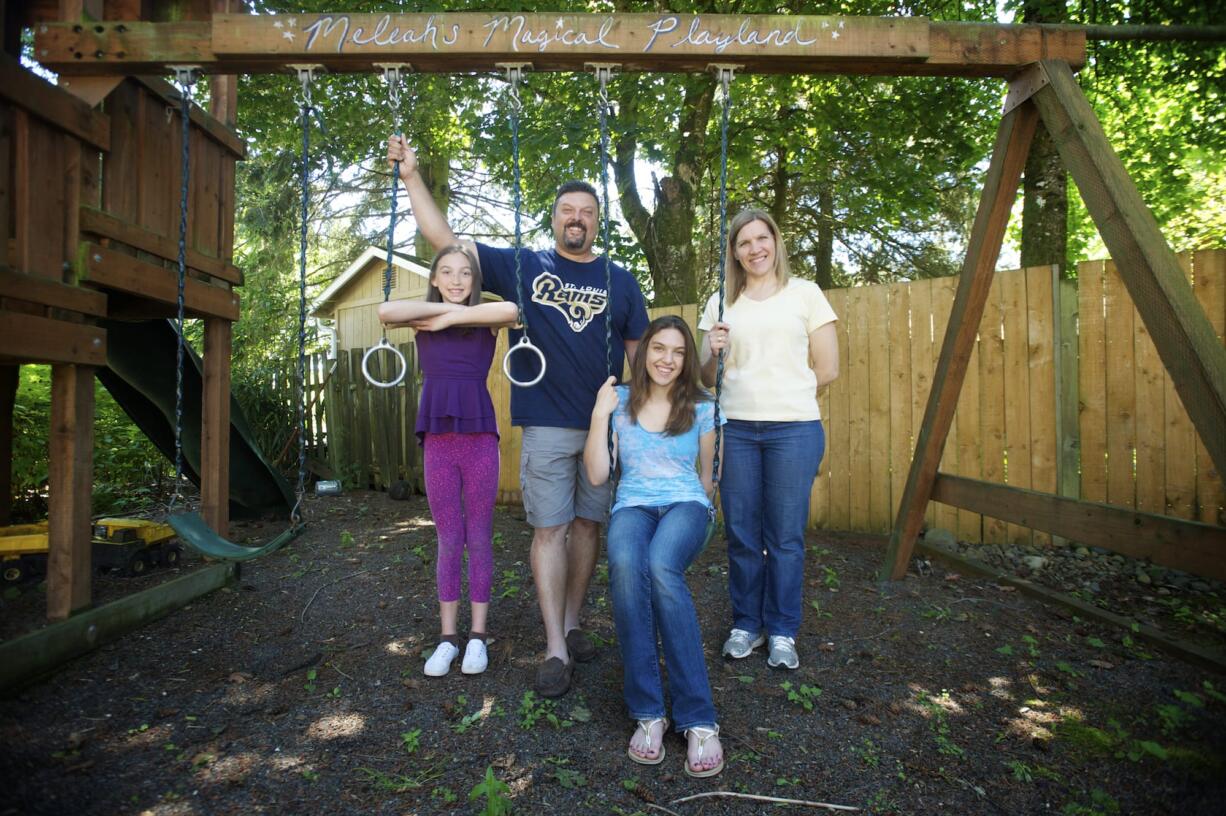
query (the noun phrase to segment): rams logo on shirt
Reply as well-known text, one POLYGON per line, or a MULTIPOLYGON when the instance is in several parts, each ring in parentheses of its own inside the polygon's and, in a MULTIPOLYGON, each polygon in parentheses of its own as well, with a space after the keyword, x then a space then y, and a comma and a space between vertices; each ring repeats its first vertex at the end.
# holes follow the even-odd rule
POLYGON ((579 287, 564 282, 553 274, 546 272, 541 274, 532 282, 532 302, 554 307, 562 313, 572 331, 579 333, 590 323, 595 316, 605 311, 608 301, 608 295, 605 290, 587 286, 579 287))

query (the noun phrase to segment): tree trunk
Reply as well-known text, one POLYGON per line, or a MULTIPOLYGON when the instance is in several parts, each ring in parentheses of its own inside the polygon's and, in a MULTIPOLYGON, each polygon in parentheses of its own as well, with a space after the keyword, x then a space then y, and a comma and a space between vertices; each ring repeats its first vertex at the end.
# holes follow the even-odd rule
MULTIPOLYGON (((655 181, 655 208, 650 212, 638 196, 634 174, 637 145, 635 134, 628 130, 617 136, 613 161, 616 184, 623 212, 646 257, 654 291, 653 305, 660 306, 694 303, 698 297, 698 258, 693 237, 697 218, 696 195, 708 159, 705 153, 706 133, 714 92, 714 83, 709 77, 685 77, 681 112, 678 120, 677 147, 669 175, 655 181)), ((620 119, 634 123, 638 115, 638 82, 623 81, 619 98, 620 119)))
POLYGON ((814 272, 815 280, 823 291, 834 288, 833 275, 834 209, 834 194, 828 181, 821 185, 818 191, 818 205, 821 218, 818 222, 814 272))
MULTIPOLYGON (((1024 171, 1023 185, 1024 197, 1022 221, 1021 260, 1022 267, 1058 264, 1064 277, 1068 274, 1068 188, 1067 174, 1046 126, 1040 126, 1036 131, 1024 171)), ((1029 23, 1059 23, 1065 21, 1064 3, 1056 0, 1026 0, 1023 6, 1023 21, 1029 23)))

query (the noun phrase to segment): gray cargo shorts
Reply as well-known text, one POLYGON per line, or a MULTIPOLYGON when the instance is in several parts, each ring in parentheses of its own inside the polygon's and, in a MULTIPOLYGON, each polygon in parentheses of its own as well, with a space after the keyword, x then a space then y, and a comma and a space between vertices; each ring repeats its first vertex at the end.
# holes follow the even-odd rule
POLYGON ((583 452, 587 436, 587 430, 542 426, 528 426, 523 428, 520 462, 520 476, 523 502, 528 523, 536 529, 567 524, 577 517, 601 523, 607 522, 611 486, 609 482, 597 487, 588 480, 583 464, 583 452))

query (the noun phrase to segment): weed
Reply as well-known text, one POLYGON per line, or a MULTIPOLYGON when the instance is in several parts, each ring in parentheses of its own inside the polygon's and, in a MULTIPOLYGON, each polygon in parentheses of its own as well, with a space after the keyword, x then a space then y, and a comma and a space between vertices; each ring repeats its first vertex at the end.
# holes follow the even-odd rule
POLYGON ((315 681, 318 676, 318 672, 314 667, 308 670, 306 677, 307 682, 304 685, 304 689, 309 693, 313 694, 316 689, 315 681))
POLYGON ((831 567, 823 565, 823 582, 827 589, 836 590, 840 585, 840 580, 837 571, 831 567))
POLYGON ((898 806, 889 792, 883 789, 878 789, 870 798, 866 804, 868 811, 875 814, 883 814, 894 813, 898 811, 898 806))
POLYGON ((1161 729, 1166 736, 1173 736, 1193 721, 1194 717, 1177 704, 1160 704, 1155 707, 1161 729))
POLYGON ((422 732, 420 728, 405 732, 400 735, 402 746, 408 755, 416 752, 420 745, 420 737, 422 732))
POLYGON ((739 675, 735 677, 740 683, 745 684, 752 684, 756 678, 750 675, 739 675))
POLYGON ((333 688, 326 696, 332 699, 340 699, 341 695, 341 687, 338 685, 333 688))
POLYGON ((944 621, 950 618, 950 610, 946 607, 942 607, 934 605, 921 613, 922 617, 939 621, 944 621))
POLYGON ((442 786, 438 786, 433 789, 432 794, 432 798, 440 800, 444 804, 451 804, 457 801, 457 795, 449 788, 442 786))
POLYGON ((512 569, 502 570, 502 579, 499 598, 516 597, 521 593, 520 577, 517 571, 512 569))
POLYGON ((833 614, 822 609, 822 605, 819 599, 813 598, 815 599, 810 600, 809 604, 819 619, 826 618, 832 618, 833 614))
POLYGON ((351 548, 354 544, 354 537, 348 530, 342 530, 339 539, 339 544, 340 548, 345 549, 351 548))
POLYGON ((1092 636, 1088 636, 1086 639, 1087 644, 1095 648, 1100 649, 1105 648, 1106 644, 1100 639, 1096 637, 1092 636))
POLYGON ((487 816, 501 816, 512 812, 512 804, 508 796, 510 789, 506 784, 496 778, 491 766, 487 766, 484 779, 472 788, 468 795, 469 801, 475 801, 484 798, 484 808, 481 812, 487 816))
MULTIPOLYGON (((950 728, 945 708, 940 704, 939 700, 933 700, 925 692, 921 692, 918 701, 930 714, 928 724, 938 748, 939 753, 959 759, 965 757, 965 749, 955 743, 950 736, 950 728)), ((948 700, 948 692, 943 692, 940 700, 948 700)))
POLYGON ((1031 658, 1037 658, 1040 656, 1040 652, 1038 648, 1038 642, 1036 638, 1030 635, 1023 635, 1021 639, 1026 646, 1028 653, 1031 658))
POLYGON ((878 767, 881 758, 880 749, 870 738, 864 738, 860 747, 852 749, 865 766, 872 768, 878 767))
POLYGON ((518 711, 521 729, 530 730, 543 718, 556 729, 570 728, 573 724, 572 720, 560 718, 556 712, 556 703, 552 700, 540 698, 532 690, 525 692, 518 711))
POLYGON ((790 681, 785 681, 779 685, 787 694, 787 699, 810 712, 814 709, 815 704, 822 693, 822 688, 803 684, 796 689, 790 681))
POLYGON ((1013 647, 1009 644, 1005 644, 995 650, 998 653, 1007 656, 1011 656, 1014 652, 1013 647))
POLYGON ((1056 668, 1062 672, 1069 675, 1074 678, 1079 678, 1083 676, 1083 673, 1077 670, 1070 664, 1063 661, 1056 662, 1056 668))
POLYGON ((1014 781, 1030 784, 1034 778, 1034 773, 1031 767, 1025 762, 1018 760, 1010 760, 1006 764, 1010 770, 1014 781))
POLYGON ((319 778, 319 773, 308 769, 304 769, 299 773, 303 779, 308 782, 316 782, 319 778))
POLYGON ((1096 787, 1090 793, 1090 800, 1089 804, 1073 803, 1068 803, 1059 811, 1064 816, 1113 816, 1120 813, 1119 805, 1108 793, 1096 787))
POLYGON ((799 786, 801 782, 801 778, 797 776, 793 777, 778 777, 775 781, 775 785, 781 787, 795 787, 799 786))
POLYGON ((504 535, 500 532, 495 532, 492 536, 491 542, 493 546, 500 546, 504 541, 504 535))
POLYGON ((377 788, 388 793, 403 793, 421 788, 443 776, 442 771, 434 767, 428 767, 419 771, 417 775, 410 775, 404 774, 390 775, 374 769, 362 767, 357 769, 377 788))
POLYGON ((1202 687, 1207 696, 1219 703, 1226 703, 1226 694, 1219 692, 1211 681, 1205 680, 1202 687))

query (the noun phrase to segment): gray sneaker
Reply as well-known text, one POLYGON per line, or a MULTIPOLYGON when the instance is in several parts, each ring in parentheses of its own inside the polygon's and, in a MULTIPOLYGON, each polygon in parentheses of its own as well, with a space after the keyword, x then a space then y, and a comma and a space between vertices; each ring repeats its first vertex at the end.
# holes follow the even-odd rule
POLYGON ((799 660, 795 645, 794 638, 785 636, 771 636, 767 663, 771 668, 780 667, 791 669, 798 668, 799 660))
POLYGON ((765 643, 765 636, 760 632, 755 634, 745 630, 733 628, 723 647, 723 655, 736 659, 744 658, 750 655, 753 650, 765 643))

